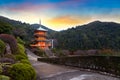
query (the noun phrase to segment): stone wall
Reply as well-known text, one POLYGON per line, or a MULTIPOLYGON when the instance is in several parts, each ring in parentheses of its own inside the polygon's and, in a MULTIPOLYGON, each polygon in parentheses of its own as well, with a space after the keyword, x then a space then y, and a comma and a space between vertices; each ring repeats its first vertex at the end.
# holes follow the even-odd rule
POLYGON ((99 71, 106 72, 112 74, 114 74, 120 76, 120 57, 114 56, 72 56, 70 57, 66 57, 56 58, 58 57, 50 58, 38 58, 39 61, 51 63, 56 64, 58 64, 70 66, 77 67, 85 69, 89 69, 99 71))

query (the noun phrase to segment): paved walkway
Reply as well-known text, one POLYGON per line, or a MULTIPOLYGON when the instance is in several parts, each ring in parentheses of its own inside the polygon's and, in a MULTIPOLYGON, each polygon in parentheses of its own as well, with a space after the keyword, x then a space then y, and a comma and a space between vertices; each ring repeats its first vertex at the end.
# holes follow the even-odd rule
POLYGON ((38 56, 34 55, 33 53, 28 50, 26 50, 30 61, 34 68, 35 68, 37 75, 37 80, 120 80, 120 79, 114 78, 115 77, 105 76, 97 73, 93 73, 85 71, 81 71, 77 69, 73 68, 75 69, 68 67, 55 65, 41 62, 39 61, 37 61, 38 56))

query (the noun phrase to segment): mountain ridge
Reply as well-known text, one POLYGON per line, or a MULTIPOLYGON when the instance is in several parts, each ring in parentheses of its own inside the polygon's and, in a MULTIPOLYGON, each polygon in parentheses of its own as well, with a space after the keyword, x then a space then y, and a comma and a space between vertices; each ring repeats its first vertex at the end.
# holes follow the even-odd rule
MULTIPOLYGON (((70 49, 68 50, 75 49, 73 50, 82 49, 101 49, 105 48, 116 49, 120 49, 120 25, 119 23, 111 22, 107 22, 95 21, 81 26, 77 26, 73 28, 68 28, 70 29, 60 31, 58 32, 48 28, 42 25, 41 24, 42 28, 48 29, 48 38, 52 38, 58 40, 59 46, 57 47, 64 49, 70 49)), ((32 25, 25 23, 21 23, 20 21, 10 20, 8 19, 10 18, 5 18, 0 16, 0 33, 4 33, 9 32, 14 35, 17 36, 18 36, 28 43, 30 43, 33 38, 34 30, 38 28, 41 25, 37 24, 32 24, 32 25), (11 29, 12 26, 12 31, 11 29)))
POLYGON ((65 49, 71 49, 69 50, 74 49, 74 50, 81 49, 101 49, 105 48, 116 49, 120 49, 120 25, 119 23, 111 22, 107 22, 95 21, 91 23, 90 23, 80 26, 76 26, 75 28, 71 28, 60 32, 55 35, 55 36, 57 39, 59 43, 63 43, 58 45, 60 46, 58 47, 65 49))

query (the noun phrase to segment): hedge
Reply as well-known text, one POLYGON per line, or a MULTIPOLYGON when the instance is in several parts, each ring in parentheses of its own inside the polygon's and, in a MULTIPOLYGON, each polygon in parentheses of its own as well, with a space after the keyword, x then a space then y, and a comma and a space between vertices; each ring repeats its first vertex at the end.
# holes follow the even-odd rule
POLYGON ((24 46, 18 43, 18 50, 16 56, 15 54, 16 60, 20 61, 18 60, 24 59, 28 59, 27 55, 25 54, 25 50, 24 46))
POLYGON ((2 65, 0 63, 0 75, 2 72, 2 65))
POLYGON ((28 60, 24 59, 21 59, 20 63, 25 63, 31 65, 31 64, 28 60))
POLYGON ((5 48, 6 47, 4 42, 1 40, 0 41, 0 56, 2 56, 4 54, 5 48))
POLYGON ((36 73, 29 61, 27 55, 25 53, 25 49, 23 45, 18 43, 18 50, 16 55, 15 53, 15 57, 18 62, 18 63, 12 65, 11 69, 9 71, 10 77, 14 80, 35 80, 36 78, 36 73))
POLYGON ((23 63, 15 63, 17 64, 13 64, 11 70, 10 68, 9 73, 13 80, 35 80, 36 78, 36 74, 34 70, 31 65, 23 63))
POLYGON ((17 42, 14 36, 7 34, 0 34, 0 39, 4 41, 4 42, 9 44, 12 52, 12 54, 16 54, 17 52, 16 53, 17 49, 17 42))
POLYGON ((10 80, 10 77, 4 75, 0 75, 0 80, 10 80))
POLYGON ((24 45, 26 43, 19 37, 17 37, 17 42, 20 44, 24 45))

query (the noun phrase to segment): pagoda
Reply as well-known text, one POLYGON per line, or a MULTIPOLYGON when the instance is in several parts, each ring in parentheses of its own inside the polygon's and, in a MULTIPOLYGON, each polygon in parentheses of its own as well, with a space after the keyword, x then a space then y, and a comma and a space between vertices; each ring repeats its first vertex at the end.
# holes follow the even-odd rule
POLYGON ((47 30, 43 29, 41 26, 41 20, 40 22, 40 27, 34 31, 34 40, 32 45, 31 43, 31 47, 39 47, 39 48, 44 50, 50 46, 52 45, 50 43, 48 46, 48 44, 47 40, 48 42, 47 37, 47 30))

